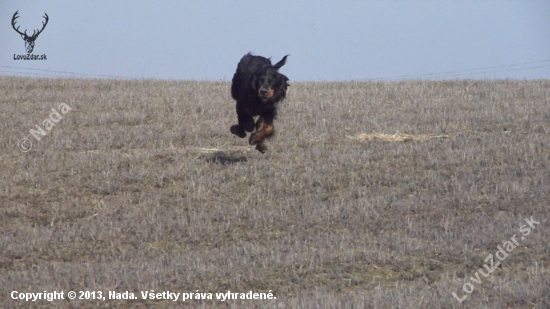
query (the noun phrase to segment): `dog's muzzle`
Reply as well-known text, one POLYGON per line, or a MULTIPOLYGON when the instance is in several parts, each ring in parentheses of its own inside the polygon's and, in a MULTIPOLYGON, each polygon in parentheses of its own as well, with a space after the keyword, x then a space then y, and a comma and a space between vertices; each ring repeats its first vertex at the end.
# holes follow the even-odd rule
POLYGON ((274 90, 270 88, 262 87, 261 87, 258 92, 259 97, 263 100, 267 100, 272 98, 274 94, 274 90))

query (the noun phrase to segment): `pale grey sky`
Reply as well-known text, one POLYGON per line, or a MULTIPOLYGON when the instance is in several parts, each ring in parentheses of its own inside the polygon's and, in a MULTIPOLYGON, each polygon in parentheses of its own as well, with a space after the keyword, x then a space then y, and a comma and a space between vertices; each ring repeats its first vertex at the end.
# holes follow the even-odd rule
POLYGON ((178 1, 174 0, 146 1, 65 1, 55 0, 33 1, 16 1, 0 0, 0 75, 72 76, 63 72, 73 72, 85 77, 117 76, 131 78, 230 80, 241 57, 248 51, 278 60, 290 53, 287 64, 280 70, 293 81, 334 81, 378 79, 393 80, 412 78, 428 79, 453 78, 510 78, 521 79, 550 78, 550 1, 513 0, 409 1, 312 1, 243 1, 178 1), (14 54, 26 54, 24 41, 11 27, 11 18, 18 9, 20 17, 17 21, 21 30, 41 28, 44 11, 49 15, 49 23, 37 39, 33 55, 48 55, 45 61, 14 60, 14 54))

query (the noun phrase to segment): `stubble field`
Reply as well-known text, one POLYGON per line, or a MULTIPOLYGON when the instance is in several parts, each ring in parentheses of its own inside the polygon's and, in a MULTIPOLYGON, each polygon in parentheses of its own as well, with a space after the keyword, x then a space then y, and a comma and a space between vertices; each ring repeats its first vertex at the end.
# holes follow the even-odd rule
POLYGON ((403 82, 291 83, 287 100, 280 106, 275 137, 267 142, 268 153, 262 154, 228 131, 237 118, 227 82, 204 82, 49 79, 2 77, 0 81, 0 163, 3 174, 0 185, 0 308, 124 308, 217 307, 240 308, 550 308, 550 81, 411 81, 403 82), (139 300, 65 300, 28 302, 12 299, 12 292, 72 291, 131 292, 139 300), (141 291, 212 294, 213 300, 142 300, 141 291), (216 293, 273 292, 274 300, 216 300, 216 293), (51 117, 53 107, 63 117, 38 142, 28 131, 51 117), (18 148, 19 139, 26 137, 33 145, 27 153, 18 148), (61 102, 71 109, 61 114, 61 102))

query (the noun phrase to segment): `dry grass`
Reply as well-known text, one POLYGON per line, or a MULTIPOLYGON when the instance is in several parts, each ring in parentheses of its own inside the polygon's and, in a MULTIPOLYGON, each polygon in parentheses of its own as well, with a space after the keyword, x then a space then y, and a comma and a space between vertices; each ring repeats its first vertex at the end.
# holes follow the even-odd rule
POLYGON ((264 156, 228 131, 237 120, 227 82, 200 82, 39 79, 0 77, 1 103, 0 163, 3 173, 0 188, 0 302, 2 308, 157 308, 179 307, 181 303, 148 300, 64 301, 27 303, 10 299, 11 291, 32 292, 68 290, 136 292, 149 290, 179 292, 274 291, 277 301, 190 301, 192 307, 339 308, 550 308, 550 207, 550 81, 491 81, 294 83, 275 123, 278 135, 268 142, 269 151, 264 156), (525 216, 541 222, 488 278, 483 278, 462 305, 450 294, 464 295, 462 287, 485 264, 484 259, 519 230, 525 216), (37 124, 41 124, 62 101, 73 109, 45 136, 23 154, 16 145, 37 124))

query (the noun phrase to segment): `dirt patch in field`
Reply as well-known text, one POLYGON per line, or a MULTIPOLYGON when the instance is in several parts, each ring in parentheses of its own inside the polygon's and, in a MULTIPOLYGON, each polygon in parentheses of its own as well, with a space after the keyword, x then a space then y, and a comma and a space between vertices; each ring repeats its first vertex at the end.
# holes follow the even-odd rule
POLYGON ((371 141, 399 142, 403 142, 424 141, 431 139, 440 138, 447 138, 451 137, 451 134, 416 134, 418 135, 402 133, 398 132, 394 134, 374 133, 369 134, 363 133, 359 134, 355 136, 348 136, 345 138, 355 140, 360 142, 371 141))

